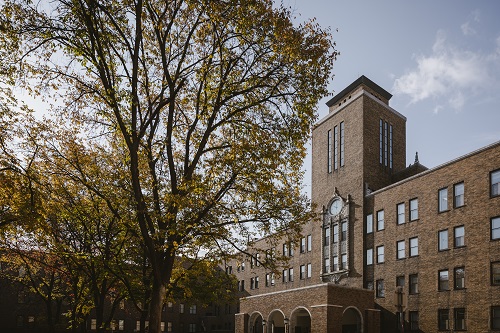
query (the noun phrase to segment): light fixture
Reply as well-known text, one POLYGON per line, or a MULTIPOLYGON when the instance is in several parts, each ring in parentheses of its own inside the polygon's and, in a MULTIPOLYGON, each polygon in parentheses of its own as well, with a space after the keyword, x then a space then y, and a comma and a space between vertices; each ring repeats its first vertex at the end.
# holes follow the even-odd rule
POLYGON ((266 325, 266 321, 264 318, 262 321, 262 325, 265 326, 266 325))
POLYGON ((289 325, 289 319, 285 317, 284 319, 284 323, 285 325, 289 325))

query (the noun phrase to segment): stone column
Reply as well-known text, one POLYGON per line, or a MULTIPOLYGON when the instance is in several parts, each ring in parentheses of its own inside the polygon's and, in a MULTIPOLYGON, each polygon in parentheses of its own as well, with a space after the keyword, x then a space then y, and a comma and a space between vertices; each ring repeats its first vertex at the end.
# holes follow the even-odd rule
POLYGON ((248 331, 249 315, 246 313, 238 313, 236 314, 235 315, 235 333, 249 333, 248 331))

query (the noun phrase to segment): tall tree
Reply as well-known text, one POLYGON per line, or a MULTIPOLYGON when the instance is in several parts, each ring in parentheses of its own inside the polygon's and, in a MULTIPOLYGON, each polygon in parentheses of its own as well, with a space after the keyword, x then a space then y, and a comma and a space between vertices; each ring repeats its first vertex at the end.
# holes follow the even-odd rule
MULTIPOLYGON (((133 204, 124 204, 132 213, 130 227, 138 232, 152 270, 152 288, 149 312, 150 332, 160 332, 161 313, 176 258, 183 255, 213 257, 229 245, 241 249, 253 232, 263 235, 284 232, 296 233, 302 224, 313 216, 307 199, 301 195, 302 172, 300 168, 318 100, 327 93, 326 87, 336 54, 329 30, 324 30, 312 21, 294 27, 290 10, 274 7, 271 0, 114 0, 57 0, 46 4, 27 0, 6 0, 1 10, 2 39, 14 45, 0 57, 4 63, 18 65, 22 76, 18 82, 38 96, 59 101, 54 107, 56 121, 46 130, 53 133, 42 146, 52 151, 70 137, 81 149, 95 152, 89 162, 100 166, 102 175, 98 178, 74 177, 73 181, 82 183, 108 203, 108 208, 117 215, 123 207, 118 200, 129 195, 133 204), (104 181, 116 183, 116 191, 102 193, 95 184, 104 181), (99 156, 115 156, 115 163, 99 156)), ((73 175, 80 174, 74 163, 77 150, 57 149, 73 175)))

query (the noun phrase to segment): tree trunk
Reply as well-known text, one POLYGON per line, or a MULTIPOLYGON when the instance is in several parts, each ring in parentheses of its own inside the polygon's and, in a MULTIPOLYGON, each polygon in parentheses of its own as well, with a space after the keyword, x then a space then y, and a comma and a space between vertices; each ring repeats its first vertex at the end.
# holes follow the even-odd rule
POLYGON ((165 284, 160 281, 156 278, 154 278, 152 292, 151 302, 150 304, 149 333, 161 333, 161 322, 162 308, 166 292, 166 288, 165 284))

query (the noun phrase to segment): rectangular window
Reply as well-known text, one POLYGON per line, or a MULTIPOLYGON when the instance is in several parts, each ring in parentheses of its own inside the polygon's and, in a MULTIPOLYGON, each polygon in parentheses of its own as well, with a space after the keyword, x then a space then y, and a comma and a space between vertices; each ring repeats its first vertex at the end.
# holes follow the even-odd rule
POLYGON ((339 235, 338 224, 337 224, 333 226, 333 243, 337 243, 339 240, 339 235))
POLYGON ((288 254, 288 245, 289 244, 285 243, 283 245, 283 256, 287 256, 288 254))
POLYGON ((388 164, 388 123, 386 122, 384 122, 384 165, 387 166, 388 164))
POLYGON ((379 163, 382 164, 383 164, 383 122, 380 118, 379 125, 379 163))
POLYGON ((443 251, 448 249, 448 230, 446 229, 438 232, 438 249, 439 251, 443 251))
POLYGON ((491 240, 496 240, 500 239, 500 217, 496 217, 491 219, 491 240))
POLYGON ((465 241, 464 237, 465 235, 464 226, 454 227, 454 246, 457 247, 461 247, 465 246, 465 241))
POLYGON ((406 223, 405 222, 405 204, 403 203, 401 203, 397 205, 397 223, 398 225, 406 223))
POLYGON ((414 331, 418 331, 419 329, 419 318, 418 311, 409 311, 410 329, 410 330, 414 331))
POLYGON ((490 193, 491 197, 495 197, 500 195, 500 169, 490 173, 490 193))
POLYGON ((334 129, 334 165, 334 169, 337 170, 338 168, 338 126, 335 126, 334 129))
POLYGON ((449 324, 449 309, 438 309, 438 329, 441 330, 448 330, 450 329, 449 324))
POLYGON ((307 278, 311 278, 312 274, 312 267, 311 263, 308 263, 307 266, 307 278))
POLYGON ((446 270, 440 270, 438 273, 439 278, 438 285, 438 290, 441 291, 445 291, 449 290, 449 276, 447 268, 446 270))
POLYGON ((454 185, 454 206, 455 208, 460 207, 464 205, 464 182, 457 184, 454 185))
POLYGON ((166 331, 165 330, 165 322, 162 321, 160 324, 161 333, 162 332, 166 331))
POLYGON ((260 254, 258 253, 256 253, 255 258, 255 264, 258 268, 260 265, 260 254))
MULTIPOLYGON (((181 303, 179 306, 179 311, 180 313, 184 313, 184 304, 181 303)), ((242 288, 244 291, 244 279, 242 282, 242 288)))
POLYGON ((397 259, 401 259, 405 258, 405 241, 403 240, 397 242, 397 259))
POLYGON ((466 330, 466 312, 465 308, 455 308, 454 311, 454 329, 457 330, 466 330))
POLYGON ((439 212, 443 212, 448 210, 448 190, 447 188, 443 188, 438 191, 438 210, 439 212))
POLYGON ((373 216, 374 215, 370 214, 366 216, 366 233, 368 234, 373 232, 373 216))
MULTIPOLYGON (((245 289, 245 280, 241 280, 240 283, 240 291, 244 291, 245 289)), ((180 313, 183 313, 183 306, 185 305, 181 304, 180 303, 181 311, 180 313)))
POLYGON ((399 276, 397 276, 396 279, 396 287, 400 287, 404 288, 405 284, 405 276, 403 275, 399 276))
POLYGON ((331 130, 328 130, 327 137, 327 169, 328 173, 331 173, 332 171, 332 134, 331 130))
POLYGON ((496 262, 492 262, 491 265, 491 284, 494 285, 500 285, 500 261, 496 262))
POLYGON ((96 319, 91 319, 91 323, 90 327, 91 325, 91 330, 96 330, 97 326, 97 322, 96 319))
POLYGON ((190 323, 189 326, 189 332, 192 333, 196 332, 196 324, 194 323, 190 323))
POLYGON ((377 231, 383 230, 385 228, 384 225, 384 210, 379 210, 381 211, 377 211, 377 231))
POLYGON ((259 287, 259 277, 257 277, 259 276, 255 277, 255 289, 258 289, 259 287))
POLYGON ((384 255, 384 246, 378 246, 377 249, 377 263, 384 263, 385 260, 384 255))
POLYGON ((366 250, 366 265, 372 265, 373 263, 373 249, 371 248, 366 250))
POLYGON ((411 257, 418 256, 419 251, 418 250, 418 237, 414 237, 409 239, 409 245, 410 249, 409 256, 411 257))
POLYGON ((341 240, 343 241, 347 240, 347 222, 342 222, 341 225, 341 240))
POLYGON ((389 125, 389 166, 392 170, 393 166, 393 126, 391 125, 389 125))
POLYGON ((324 233, 325 240, 324 245, 327 246, 330 244, 330 229, 331 228, 327 227, 323 230, 325 230, 324 233))
POLYGON ((289 268, 289 275, 288 277, 290 282, 293 282, 294 280, 294 273, 293 275, 294 271, 293 268, 289 268))
POLYGON ((285 283, 288 281, 288 276, 287 278, 288 272, 287 268, 286 270, 285 268, 282 272, 282 282, 285 283))
POLYGON ((413 221, 418 219, 418 199, 416 198, 411 200, 410 201, 410 221, 413 221))
POLYGON ((270 286, 270 274, 268 273, 266 273, 265 280, 266 278, 265 282, 265 286, 268 287, 270 286))
POLYGON ((325 258, 324 261, 324 269, 325 273, 329 273, 330 271, 330 260, 329 258, 325 258))
POLYGON ((464 289, 465 287, 465 267, 456 267, 454 270, 454 289, 464 289))
POLYGON ((301 280, 305 279, 306 269, 305 265, 300 265, 300 278, 301 280))
POLYGON ((342 269, 348 269, 347 260, 347 254, 342 254, 341 257, 341 261, 342 269))
POLYGON ((274 273, 271 273, 271 286, 274 286, 275 284, 275 280, 274 273))
POLYGON ((172 322, 167 322, 167 332, 172 332, 173 326, 172 322))
POLYGON ((344 131, 344 122, 341 122, 340 125, 340 165, 341 167, 344 166, 345 162, 344 156, 345 154, 345 147, 344 140, 345 142, 344 136, 345 138, 344 131))
POLYGON ((380 297, 381 298, 385 297, 385 293, 384 280, 382 279, 376 281, 376 297, 380 297))
POLYGON ((300 243, 300 251, 301 253, 305 253, 306 249, 306 238, 304 237, 302 237, 300 243))
POLYGON ((491 329, 498 330, 500 330, 500 306, 492 306, 491 309, 491 329))
POLYGON ((308 235, 307 238, 307 250, 308 252, 312 251, 312 235, 308 235))
POLYGON ((333 271, 338 271, 339 269, 338 260, 338 256, 334 256, 333 259, 333 271))
POLYGON ((409 294, 417 294, 418 292, 418 274, 410 274, 409 277, 409 294))
POLYGON ((192 314, 196 314, 197 310, 197 309, 196 305, 191 305, 189 309, 189 313, 192 314))

